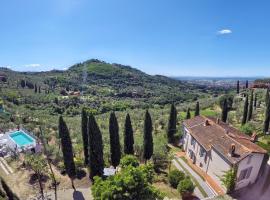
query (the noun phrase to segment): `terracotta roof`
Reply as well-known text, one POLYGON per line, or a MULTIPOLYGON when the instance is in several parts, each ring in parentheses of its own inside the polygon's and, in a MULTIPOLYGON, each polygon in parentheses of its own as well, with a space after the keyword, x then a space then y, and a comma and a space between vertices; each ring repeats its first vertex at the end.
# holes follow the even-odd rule
POLYGON ((218 152, 230 162, 234 164, 238 162, 251 153, 261 153, 263 154, 267 152, 262 148, 250 141, 252 138, 239 131, 228 124, 224 123, 219 120, 218 122, 216 118, 209 117, 197 116, 196 117, 184 121, 184 126, 188 129, 190 133, 198 142, 201 145, 208 151, 213 148, 218 152), (229 153, 232 145, 235 145, 235 156, 230 156, 229 153), (205 124, 206 121, 208 121, 208 125, 205 124))

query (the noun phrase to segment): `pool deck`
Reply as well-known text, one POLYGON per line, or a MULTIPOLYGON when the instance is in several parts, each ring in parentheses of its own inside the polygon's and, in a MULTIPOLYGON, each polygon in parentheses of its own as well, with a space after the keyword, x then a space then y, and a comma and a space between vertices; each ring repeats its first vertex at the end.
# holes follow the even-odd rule
POLYGON ((2 141, 2 145, 0 151, 6 156, 10 155, 10 153, 20 152, 23 151, 27 151, 31 149, 36 148, 38 144, 37 139, 35 136, 28 131, 22 128, 18 129, 11 129, 7 132, 1 135, 0 141, 2 141), (17 134, 15 133, 22 134, 24 134, 19 137, 21 138, 16 138, 12 137, 12 134, 17 134), (20 140, 26 140, 24 141, 18 141, 20 140))

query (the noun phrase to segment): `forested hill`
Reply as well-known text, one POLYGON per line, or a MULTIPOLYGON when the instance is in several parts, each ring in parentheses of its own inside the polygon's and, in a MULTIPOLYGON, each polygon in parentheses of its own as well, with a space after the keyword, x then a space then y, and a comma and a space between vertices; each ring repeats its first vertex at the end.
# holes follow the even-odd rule
POLYGON ((55 70, 44 72, 17 72, 4 68, 0 68, 0 81, 6 83, 4 87, 13 88, 19 88, 24 86, 32 89, 36 85, 44 91, 56 94, 56 93, 64 95, 71 91, 79 91, 84 95, 115 98, 118 99, 124 99, 141 100, 146 103, 164 104, 176 101, 180 102, 188 100, 196 100, 197 97, 202 94, 198 86, 183 81, 175 80, 161 75, 152 76, 145 73, 132 67, 119 64, 112 64, 94 59, 92 59, 85 62, 76 64, 72 66, 67 70, 55 70))

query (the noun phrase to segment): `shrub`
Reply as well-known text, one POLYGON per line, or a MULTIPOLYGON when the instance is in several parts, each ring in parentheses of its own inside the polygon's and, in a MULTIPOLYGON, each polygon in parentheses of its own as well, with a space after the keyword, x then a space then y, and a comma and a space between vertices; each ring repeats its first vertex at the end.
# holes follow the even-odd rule
POLYGON ((160 200, 164 198, 162 194, 153 186, 151 184, 148 180, 146 172, 144 167, 136 167, 128 166, 115 175, 108 178, 104 180, 98 176, 94 177, 94 184, 91 189, 94 199, 98 200, 105 199, 120 200, 125 199, 155 200, 160 200))
POLYGON ((254 125, 250 124, 251 123, 247 123, 243 125, 242 125, 240 129, 242 132, 250 136, 252 135, 255 130, 255 129, 254 125))
POLYGON ((194 184, 193 183, 190 178, 185 178, 185 179, 180 181, 177 187, 178 192, 182 195, 180 196, 184 196, 187 195, 192 194, 195 188, 194 184))
POLYGON ((233 169, 228 170, 222 177, 221 179, 222 183, 226 188, 227 189, 227 193, 229 193, 233 191, 235 187, 237 173, 237 169, 235 168, 231 168, 233 169))
POLYGON ((120 165, 123 169, 124 168, 128 166, 132 166, 135 167, 139 166, 139 163, 136 157, 132 155, 125 155, 122 159, 121 158, 120 165))
POLYGON ((181 181, 185 179, 185 175, 184 173, 180 171, 175 169, 176 170, 172 170, 169 174, 168 177, 170 185, 174 188, 177 188, 177 186, 179 183, 181 181))

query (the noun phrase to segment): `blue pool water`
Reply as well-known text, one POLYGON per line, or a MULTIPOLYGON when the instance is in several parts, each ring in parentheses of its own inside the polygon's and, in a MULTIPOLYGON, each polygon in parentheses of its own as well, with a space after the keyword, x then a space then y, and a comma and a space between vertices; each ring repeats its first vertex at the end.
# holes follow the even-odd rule
POLYGON ((34 139, 30 136, 22 131, 17 131, 15 132, 11 134, 10 133, 10 137, 14 140, 16 144, 20 147, 31 144, 34 142, 34 139))

